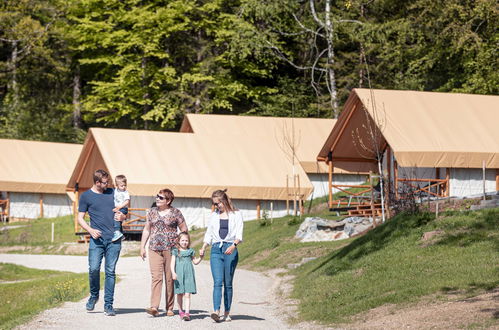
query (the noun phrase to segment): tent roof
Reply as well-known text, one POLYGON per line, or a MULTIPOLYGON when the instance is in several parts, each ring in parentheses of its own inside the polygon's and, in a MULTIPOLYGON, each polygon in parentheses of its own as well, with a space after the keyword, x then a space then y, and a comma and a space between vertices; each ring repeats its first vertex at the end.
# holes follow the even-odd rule
MULTIPOLYGON (((92 172, 99 168, 106 169, 112 177, 121 174, 127 175, 129 191, 135 195, 155 195, 158 190, 167 187, 173 190, 177 197, 209 198, 214 190, 228 188, 229 195, 233 198, 283 200, 287 198, 286 175, 292 175, 292 165, 282 152, 272 145, 256 145, 249 139, 243 139, 238 141, 211 139, 195 134, 149 131, 91 128, 88 134, 80 157, 67 186, 73 188, 77 181, 82 189, 92 187, 92 172)), ((308 196, 312 190, 312 186, 305 173, 298 165, 295 170, 300 176, 301 194, 308 196)))
POLYGON ((54 193, 60 193, 64 194, 67 181, 71 174, 82 148, 82 145, 76 144, 60 143, 6 139, 0 139, 0 150, 2 150, 2 157, 0 157, 0 191, 17 192, 54 193))
POLYGON ((379 145, 389 144, 400 167, 440 167, 463 168, 481 168, 484 160, 487 168, 499 168, 499 130, 496 125, 499 121, 499 96, 428 92, 384 90, 354 89, 351 93, 337 124, 332 131, 318 156, 326 157, 328 152, 332 150, 334 164, 335 158, 372 158, 374 153, 367 151, 370 147, 361 147, 369 144, 370 137, 377 137, 379 145), (365 134, 369 123, 373 123, 375 134, 365 134), (361 137, 352 140, 352 136, 361 137), (368 117, 363 109, 367 109, 368 117))
MULTIPOLYGON (((286 153, 290 153, 289 143, 285 141, 293 141, 293 130, 295 133, 296 156, 302 166, 307 173, 327 173, 327 168, 325 164, 321 162, 317 162, 316 157, 322 145, 336 123, 336 119, 299 118, 225 115, 202 114, 186 114, 183 122, 180 131, 206 135, 230 135, 232 139, 243 139, 249 137, 253 138, 256 143, 263 143, 267 144, 273 142, 281 149, 287 150, 286 153)), ((336 172, 346 172, 345 170, 338 168, 336 172)))

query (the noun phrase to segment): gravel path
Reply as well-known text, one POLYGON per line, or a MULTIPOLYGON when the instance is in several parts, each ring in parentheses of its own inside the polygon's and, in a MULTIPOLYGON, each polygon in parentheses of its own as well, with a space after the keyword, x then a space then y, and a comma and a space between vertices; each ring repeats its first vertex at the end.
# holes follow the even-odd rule
MULTIPOLYGON (((203 260, 200 265, 195 266, 198 293, 192 297, 190 322, 181 321, 178 316, 172 317, 161 316, 156 318, 151 317, 144 312, 144 308, 149 307, 150 289, 150 274, 147 260, 143 261, 137 257, 120 258, 117 267, 117 273, 121 281, 116 285, 114 306, 117 313, 116 317, 108 317, 103 314, 103 292, 94 312, 88 313, 84 310, 86 299, 75 303, 69 302, 64 304, 60 307, 44 311, 28 324, 23 325, 19 329, 61 329, 74 328, 95 330, 100 328, 113 329, 162 329, 166 328, 181 329, 292 329, 278 314, 271 291, 272 279, 255 272, 238 269, 235 276, 233 305, 232 310, 232 322, 222 323, 214 323, 209 316, 212 306, 211 296, 212 290, 212 279, 209 267, 209 262, 203 260)), ((0 254, 0 262, 13 263, 33 268, 78 272, 88 272, 87 256, 32 255, 14 254, 0 254)), ((165 308, 164 297, 160 307, 165 308)))

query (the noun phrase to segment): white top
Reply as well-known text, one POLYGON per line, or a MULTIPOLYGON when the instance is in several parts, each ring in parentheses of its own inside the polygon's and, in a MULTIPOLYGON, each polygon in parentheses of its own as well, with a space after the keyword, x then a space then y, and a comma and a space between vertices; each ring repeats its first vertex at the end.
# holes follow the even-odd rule
POLYGON ((242 215, 240 211, 228 212, 228 231, 227 236, 222 240, 219 234, 220 224, 220 217, 219 213, 215 211, 211 213, 208 222, 207 230, 204 237, 204 243, 211 245, 212 244, 227 242, 232 243, 236 240, 242 241, 243 231, 243 219, 242 215))
POLYGON ((126 200, 130 200, 130 196, 128 191, 126 190, 123 191, 118 189, 115 189, 114 194, 114 205, 117 206, 123 204, 126 200))

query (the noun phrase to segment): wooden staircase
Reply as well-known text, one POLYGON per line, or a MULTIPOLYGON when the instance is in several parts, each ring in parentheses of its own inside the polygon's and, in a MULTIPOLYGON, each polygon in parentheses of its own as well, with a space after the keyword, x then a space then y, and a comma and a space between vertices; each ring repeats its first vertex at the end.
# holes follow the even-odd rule
POLYGON ((372 205, 371 209, 371 204, 362 204, 354 206, 355 208, 351 210, 348 210, 348 215, 351 216, 365 217, 380 216, 382 215, 382 212, 381 203, 377 203, 372 205))

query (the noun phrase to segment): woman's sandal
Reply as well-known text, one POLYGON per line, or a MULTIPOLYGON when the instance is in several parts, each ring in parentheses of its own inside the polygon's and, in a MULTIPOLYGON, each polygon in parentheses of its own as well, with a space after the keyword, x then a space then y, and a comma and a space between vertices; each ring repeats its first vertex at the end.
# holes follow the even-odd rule
POLYGON ((147 313, 153 316, 154 317, 160 316, 159 315, 159 311, 155 308, 151 307, 146 309, 146 313, 147 313))
POLYGON ((185 321, 190 321, 190 314, 188 313, 184 313, 182 319, 185 321))
POLYGON ((214 313, 210 313, 212 314, 210 315, 213 320, 218 323, 219 321, 220 323, 220 317, 218 313, 212 312, 214 313))

